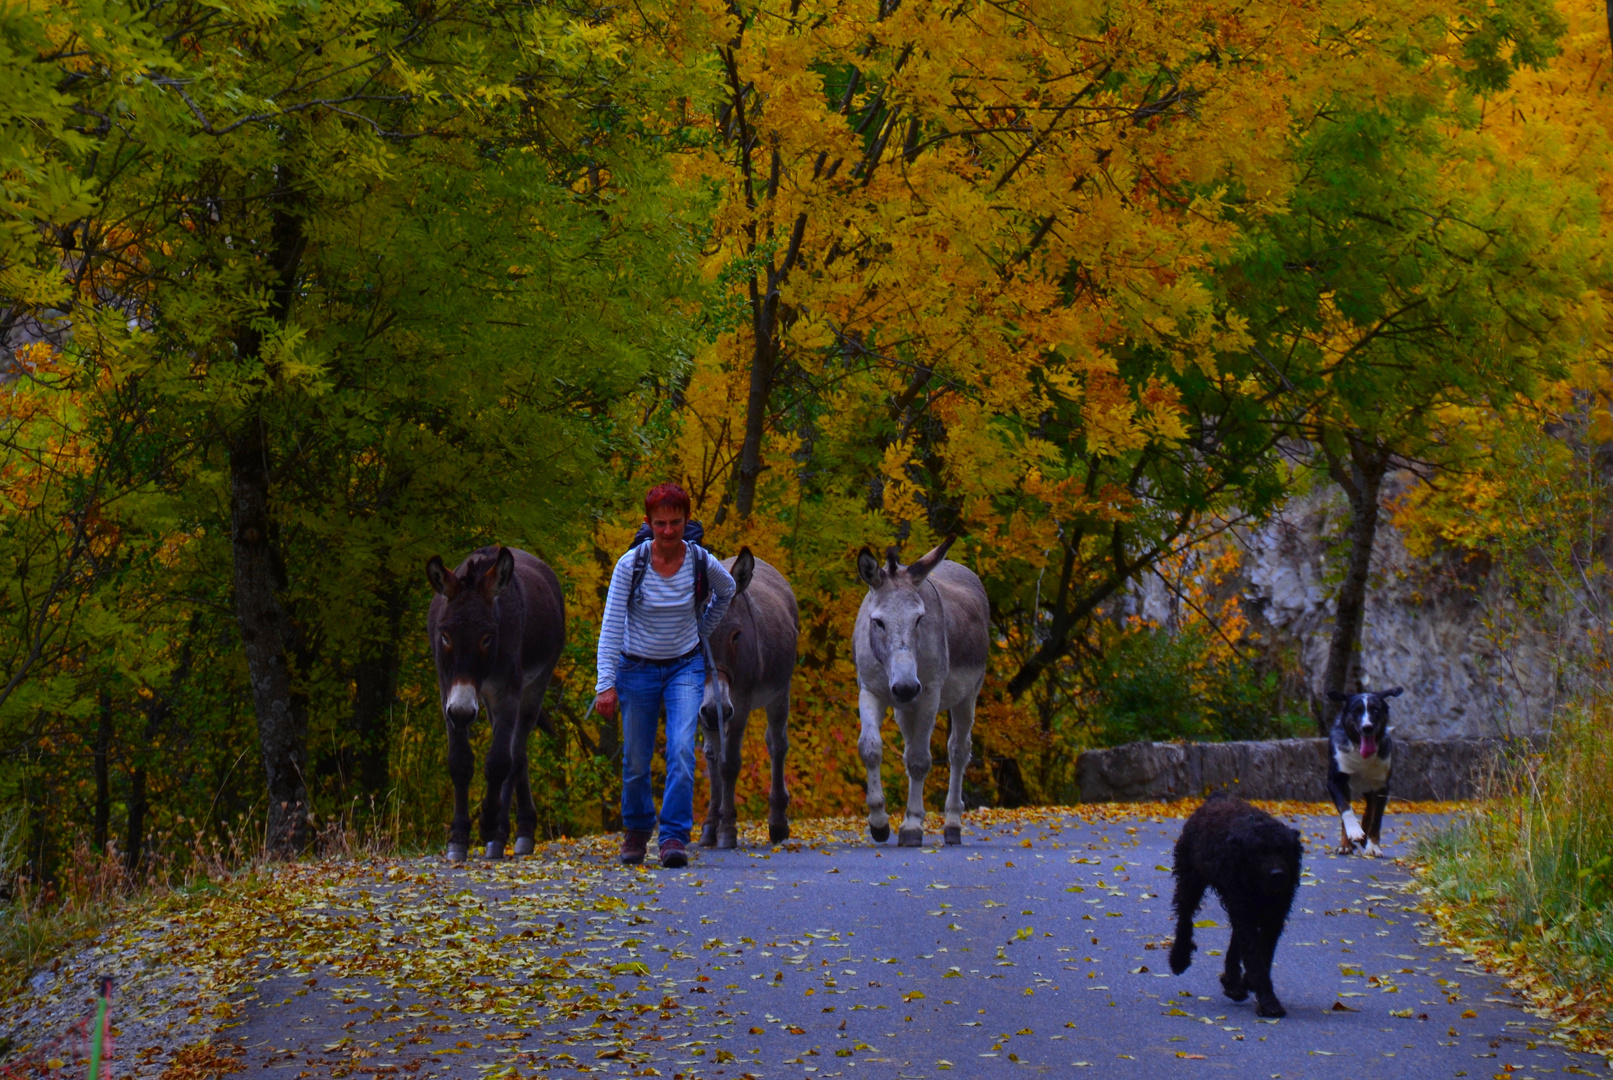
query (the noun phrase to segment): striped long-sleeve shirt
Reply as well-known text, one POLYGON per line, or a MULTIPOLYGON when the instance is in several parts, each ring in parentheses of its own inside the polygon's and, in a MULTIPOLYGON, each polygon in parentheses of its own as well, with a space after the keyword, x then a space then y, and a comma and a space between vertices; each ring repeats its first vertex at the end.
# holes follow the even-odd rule
POLYGON ((698 628, 694 609, 694 545, 686 543, 685 559, 670 579, 647 567, 630 613, 626 605, 637 547, 621 556, 614 569, 606 600, 598 645, 596 693, 615 686, 619 660, 624 653, 650 659, 668 659, 683 655, 698 646, 699 632, 710 633, 722 619, 735 593, 735 582, 714 556, 707 553, 705 564, 712 599, 698 628))

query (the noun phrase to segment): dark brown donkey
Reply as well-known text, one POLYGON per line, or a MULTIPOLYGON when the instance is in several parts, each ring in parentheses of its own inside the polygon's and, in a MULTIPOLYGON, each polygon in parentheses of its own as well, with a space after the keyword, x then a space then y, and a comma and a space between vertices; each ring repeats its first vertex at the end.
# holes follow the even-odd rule
POLYGON ((441 703, 447 724, 450 774, 455 790, 454 816, 449 832, 448 857, 456 862, 466 859, 469 842, 468 792, 473 766, 469 733, 480 703, 485 701, 493 734, 485 762, 486 791, 482 805, 480 835, 488 858, 502 858, 509 835, 512 799, 516 818, 516 855, 531 854, 537 817, 528 775, 527 742, 535 724, 551 731, 541 703, 564 643, 564 606, 557 577, 545 563, 524 551, 498 546, 476 550, 451 574, 437 555, 427 561, 426 572, 436 593, 428 613, 428 633, 436 665, 441 703))
POLYGON ((788 746, 787 724, 798 633, 798 606, 790 585, 778 571, 743 548, 738 556, 723 562, 735 580, 736 593, 724 617, 708 638, 709 660, 701 710, 712 799, 699 843, 707 847, 734 848, 737 844, 735 792, 748 717, 755 708, 767 710, 766 745, 772 762, 768 820, 771 843, 778 843, 789 837, 785 762, 788 746))

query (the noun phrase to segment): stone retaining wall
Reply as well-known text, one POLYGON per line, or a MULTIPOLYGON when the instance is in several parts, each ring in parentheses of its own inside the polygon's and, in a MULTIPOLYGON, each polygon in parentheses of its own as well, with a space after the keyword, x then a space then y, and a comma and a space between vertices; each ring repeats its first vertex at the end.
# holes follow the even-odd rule
MULTIPOLYGON (((1076 763, 1081 802, 1163 800, 1202 795, 1224 786, 1247 798, 1326 801, 1327 739, 1312 739, 1211 743, 1134 743, 1111 749, 1084 752, 1076 763)), ((1410 800, 1447 800, 1475 798, 1480 780, 1494 768, 1506 744, 1496 739, 1403 740, 1395 739, 1391 798, 1410 800)))

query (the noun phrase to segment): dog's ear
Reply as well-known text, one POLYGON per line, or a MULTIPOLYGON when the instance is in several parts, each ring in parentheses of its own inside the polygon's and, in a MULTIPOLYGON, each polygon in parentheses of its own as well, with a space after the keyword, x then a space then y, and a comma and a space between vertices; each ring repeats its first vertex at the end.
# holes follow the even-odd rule
POLYGON ((1349 695, 1338 691, 1328 691, 1327 696, 1328 700, 1337 703, 1346 703, 1349 699, 1349 695))
POLYGON ((1377 694, 1380 699, 1386 699, 1400 696, 1404 692, 1402 687, 1395 687, 1377 694))

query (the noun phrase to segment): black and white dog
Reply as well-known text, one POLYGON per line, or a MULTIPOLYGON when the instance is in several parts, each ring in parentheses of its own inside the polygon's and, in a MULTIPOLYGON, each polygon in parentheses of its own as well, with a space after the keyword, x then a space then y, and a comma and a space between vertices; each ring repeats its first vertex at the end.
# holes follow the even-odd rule
POLYGON ((1329 698, 1344 705, 1331 728, 1327 789, 1341 817, 1342 835, 1340 854, 1350 854, 1359 846, 1367 856, 1381 856, 1380 835, 1390 780, 1392 747, 1387 699, 1401 695, 1404 689, 1397 687, 1384 691, 1348 695, 1330 691, 1329 698), (1352 808, 1352 799, 1359 794, 1365 797, 1364 818, 1358 822, 1352 808))

